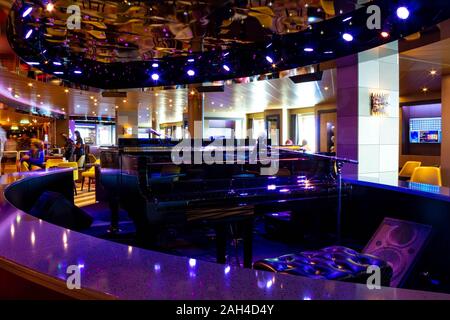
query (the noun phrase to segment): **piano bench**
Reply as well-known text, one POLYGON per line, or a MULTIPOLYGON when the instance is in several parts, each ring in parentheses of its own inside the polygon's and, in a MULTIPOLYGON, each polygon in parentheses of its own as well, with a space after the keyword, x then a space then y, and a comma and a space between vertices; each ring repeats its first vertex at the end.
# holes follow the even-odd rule
POLYGON ((359 253, 349 248, 337 246, 325 248, 321 250, 304 252, 297 254, 284 255, 277 258, 266 259, 255 262, 253 266, 254 269, 294 275, 298 275, 314 279, 336 280, 357 283, 367 284, 367 280, 374 272, 367 273, 369 266, 376 266, 380 268, 381 272, 381 286, 389 286, 392 276, 392 267, 386 262, 374 256, 359 253))

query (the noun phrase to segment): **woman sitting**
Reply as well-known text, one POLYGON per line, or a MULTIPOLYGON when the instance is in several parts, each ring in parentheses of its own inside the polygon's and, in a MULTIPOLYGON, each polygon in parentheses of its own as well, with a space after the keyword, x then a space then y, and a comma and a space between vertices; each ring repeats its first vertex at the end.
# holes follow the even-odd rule
POLYGON ((45 159, 44 152, 42 149, 42 145, 41 143, 37 141, 33 141, 31 145, 31 148, 29 152, 23 156, 20 162, 21 162, 21 171, 33 171, 42 169, 46 166, 44 166, 45 159))

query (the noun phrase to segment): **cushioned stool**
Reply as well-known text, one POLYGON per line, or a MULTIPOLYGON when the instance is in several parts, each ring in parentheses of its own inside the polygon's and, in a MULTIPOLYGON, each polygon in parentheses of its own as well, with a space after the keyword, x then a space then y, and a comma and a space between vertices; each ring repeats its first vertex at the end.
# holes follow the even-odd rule
POLYGON ((309 278, 318 279, 336 280, 366 284, 368 277, 372 275, 367 273, 368 266, 378 266, 381 271, 381 286, 389 286, 392 275, 392 269, 388 263, 374 256, 359 253, 349 248, 337 246, 333 246, 316 251, 309 251, 298 254, 285 255, 277 258, 260 260, 253 265, 253 269, 263 270, 281 273, 304 276, 309 278))

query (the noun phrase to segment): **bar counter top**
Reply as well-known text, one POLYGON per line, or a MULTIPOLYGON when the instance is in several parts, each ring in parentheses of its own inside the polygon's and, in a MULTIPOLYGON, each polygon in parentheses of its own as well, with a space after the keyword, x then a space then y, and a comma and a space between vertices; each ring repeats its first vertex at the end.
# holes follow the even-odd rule
POLYGON ((206 262, 132 247, 96 238, 50 224, 25 213, 12 206, 4 197, 4 192, 8 186, 21 183, 26 179, 30 184, 32 179, 38 179, 44 175, 58 174, 61 170, 45 172, 37 172, 7 175, 0 178, 0 261, 10 261, 34 271, 65 282, 67 277, 66 270, 69 265, 82 265, 81 284, 84 288, 108 294, 119 299, 136 299, 237 300, 261 300, 272 299, 305 300, 328 299, 345 300, 390 299, 450 299, 450 295, 393 288, 383 288, 379 290, 369 290, 365 285, 323 280, 314 280, 303 277, 271 273, 206 262))
POLYGON ((397 176, 387 179, 383 179, 361 175, 348 175, 343 177, 343 181, 351 184, 372 187, 414 195, 442 201, 450 202, 450 188, 406 181, 397 180, 397 176))

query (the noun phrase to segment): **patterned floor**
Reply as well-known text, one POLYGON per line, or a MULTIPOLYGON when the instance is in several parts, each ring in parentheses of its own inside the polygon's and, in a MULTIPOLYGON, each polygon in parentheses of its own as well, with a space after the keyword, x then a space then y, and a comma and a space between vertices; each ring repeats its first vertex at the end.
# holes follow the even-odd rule
POLYGON ((77 195, 75 195, 74 201, 76 206, 82 208, 80 207, 85 207, 96 203, 95 185, 93 183, 91 186, 91 190, 89 193, 86 183, 85 184, 82 192, 81 188, 81 184, 79 182, 77 185, 77 195))

